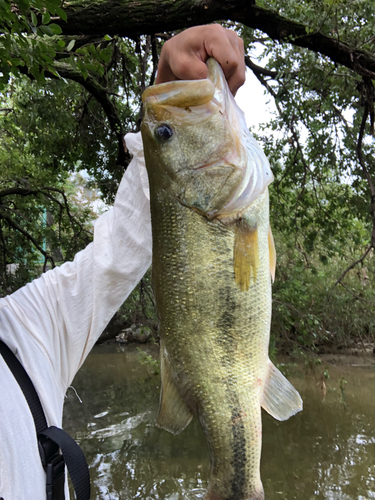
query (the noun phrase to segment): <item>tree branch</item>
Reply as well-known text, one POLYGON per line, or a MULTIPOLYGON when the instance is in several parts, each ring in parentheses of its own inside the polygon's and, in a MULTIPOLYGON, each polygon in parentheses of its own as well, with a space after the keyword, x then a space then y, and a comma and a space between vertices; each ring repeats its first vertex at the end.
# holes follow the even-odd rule
POLYGON ((254 6, 248 7, 237 11, 232 19, 248 26, 265 32, 274 40, 285 43, 290 43, 294 45, 312 50, 328 57, 334 62, 350 68, 358 74, 362 76, 369 76, 375 79, 375 58, 373 54, 369 52, 354 48, 336 38, 318 32, 306 33, 306 25, 285 18, 274 11, 254 6))
POLYGON ((153 67, 151 76, 150 81, 150 86, 154 85, 158 66, 159 59, 158 56, 157 43, 157 39, 155 35, 152 35, 151 38, 152 55, 153 67))
POLYGON ((267 76, 273 79, 277 78, 278 74, 278 72, 276 71, 272 71, 262 67, 254 63, 249 56, 245 56, 245 62, 247 66, 251 69, 256 76, 267 76))
MULTIPOLYGON (((118 143, 118 154, 116 164, 126 168, 130 161, 130 156, 125 146, 125 139, 124 141, 125 132, 116 107, 109 97, 109 94, 105 88, 94 78, 90 75, 85 79, 79 71, 75 70, 68 64, 64 62, 56 61, 53 63, 57 73, 62 77, 76 82, 83 86, 101 105, 107 117, 111 129, 116 136, 118 143)), ((20 66, 19 68, 20 72, 33 79, 26 66, 20 66)), ((49 78, 58 79, 57 75, 46 70, 45 76, 49 78)))
POLYGON ((44 268, 45 270, 47 260, 51 260, 52 267, 55 267, 55 265, 53 257, 46 252, 38 243, 33 236, 21 227, 16 224, 12 219, 12 218, 8 216, 1 212, 0 217, 0 218, 4 220, 12 227, 17 231, 24 235, 27 239, 31 241, 33 244, 44 257, 45 259, 45 263, 44 268))
POLYGON ((363 265, 364 260, 372 249, 375 248, 375 187, 372 179, 364 161, 362 149, 363 138, 367 121, 369 114, 369 102, 372 103, 374 90, 371 80, 364 82, 365 86, 363 90, 364 104, 364 109, 357 144, 357 156, 363 172, 363 174, 368 183, 371 195, 370 208, 370 212, 372 220, 372 228, 370 245, 360 259, 352 263, 341 275, 332 287, 331 292, 338 284, 342 284, 342 280, 348 272, 360 263, 363 265))
POLYGON ((6 189, 0 191, 0 199, 7 196, 16 194, 17 195, 25 196, 34 195, 38 194, 39 190, 27 189, 29 188, 12 187, 14 188, 10 188, 6 189))
MULTIPOLYGON (((0 199, 4 198, 11 195, 30 196, 34 196, 39 194, 49 199, 58 205, 60 209, 65 210, 69 218, 74 234, 74 236, 78 238, 82 232, 91 237, 91 234, 70 211, 68 200, 63 190, 52 187, 47 186, 37 189, 32 189, 16 187, 7 189, 0 191, 0 199), (64 203, 62 203, 55 197, 50 194, 51 191, 59 194, 63 197, 64 203), (79 227, 80 231, 76 233, 75 225, 79 227)), ((23 215, 8 207, 4 206, 3 208, 9 210, 23 218, 23 215)), ((9 221, 5 216, 3 217, 0 213, 0 218, 3 218, 9 221)), ((84 240, 87 245, 88 243, 87 236, 84 240)))
MULTIPOLYGON (((115 133, 118 141, 118 155, 116 163, 126 168, 130 160, 130 156, 124 146, 125 145, 124 140, 125 132, 116 107, 109 97, 107 90, 103 87, 90 75, 85 79, 80 72, 75 70, 66 63, 56 62, 54 66, 59 75, 65 78, 75 81, 80 84, 94 96, 96 100, 100 103, 108 119, 111 130, 115 133)), ((46 76, 56 78, 52 73, 46 73, 46 76)))
MULTIPOLYGON (((44 187, 41 191, 45 196, 49 198, 60 206, 60 207, 65 209, 69 218, 71 222, 75 237, 79 237, 80 232, 87 233, 91 238, 91 233, 86 229, 84 227, 71 213, 69 207, 68 200, 64 192, 57 188, 48 187, 44 187), (63 198, 64 200, 64 205, 55 197, 48 193, 48 191, 58 192, 63 198), (74 227, 74 223, 79 227, 81 231, 77 234, 74 227)), ((87 244, 88 242, 86 239, 85 243, 87 244)))
POLYGON ((371 176, 367 168, 363 155, 362 147, 364 134, 367 120, 371 109, 373 109, 373 102, 374 90, 373 85, 370 79, 364 78, 363 98, 364 102, 364 109, 357 144, 357 156, 363 172, 364 177, 367 181, 370 191, 371 198, 370 203, 370 212, 373 224, 371 238, 371 247, 375 249, 375 186, 371 176))
POLYGON ((366 257, 371 250, 372 249, 372 245, 370 245, 362 256, 358 260, 354 262, 343 272, 339 278, 335 283, 332 288, 331 291, 335 288, 336 285, 340 283, 340 285, 343 278, 344 278, 346 274, 358 264, 360 263, 363 264, 363 262, 366 257))
POLYGON ((340 281, 339 284, 349 293, 358 300, 368 303, 370 302, 360 297, 354 293, 349 289, 340 281))
POLYGON ((69 35, 117 35, 129 37, 134 39, 141 34, 152 34, 156 32, 177 30, 198 24, 205 24, 224 19, 228 19, 242 23, 251 28, 258 29, 268 34, 273 40, 298 46, 317 52, 328 57, 334 62, 350 68, 360 75, 375 78, 375 56, 370 52, 353 47, 332 36, 328 36, 318 32, 306 33, 307 25, 285 18, 274 11, 256 6, 253 1, 245 0, 137 0, 124 0, 120 2, 113 0, 100 1, 96 0, 74 0, 65 8, 68 18, 67 23, 59 21, 64 34, 69 35))

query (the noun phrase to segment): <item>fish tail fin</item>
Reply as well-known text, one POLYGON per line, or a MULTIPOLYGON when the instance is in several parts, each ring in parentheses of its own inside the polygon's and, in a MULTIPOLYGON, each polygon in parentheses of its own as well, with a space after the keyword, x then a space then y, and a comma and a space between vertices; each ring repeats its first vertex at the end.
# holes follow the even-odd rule
POLYGON ((166 353, 161 344, 161 392, 160 397, 159 412, 156 423, 158 427, 162 428, 174 434, 180 434, 190 422, 193 416, 180 395, 172 376, 166 353))
POLYGON ((302 410, 303 406, 302 400, 297 390, 293 386, 275 366, 268 360, 268 374, 265 383, 262 402, 261 405, 266 411, 276 419, 281 421, 286 420, 298 412, 302 410))

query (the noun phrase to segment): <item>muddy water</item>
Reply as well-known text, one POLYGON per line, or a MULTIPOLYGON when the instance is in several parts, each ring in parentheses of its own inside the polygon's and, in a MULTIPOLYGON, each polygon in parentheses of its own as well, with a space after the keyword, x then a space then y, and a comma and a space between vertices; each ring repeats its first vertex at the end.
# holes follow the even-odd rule
MULTIPOLYGON (((72 384, 83 402, 80 403, 74 391, 69 389, 66 400, 64 426, 78 441, 84 450, 90 469, 93 491, 92 498, 105 500, 150 499, 173 500, 202 498, 207 484, 209 461, 204 437, 197 421, 193 421, 181 435, 175 436, 155 427, 159 393, 159 377, 153 375, 153 368, 139 362, 139 351, 132 347, 97 346, 92 352, 72 384)), ((261 473, 267 500, 365 500, 375 498, 375 358, 329 356, 323 359, 321 364, 313 367, 304 363, 292 364, 290 360, 280 360, 282 370, 300 392, 304 402, 304 411, 286 422, 277 422, 263 412, 263 445, 261 473)), ((156 350, 148 348, 150 353, 156 357, 156 350)))

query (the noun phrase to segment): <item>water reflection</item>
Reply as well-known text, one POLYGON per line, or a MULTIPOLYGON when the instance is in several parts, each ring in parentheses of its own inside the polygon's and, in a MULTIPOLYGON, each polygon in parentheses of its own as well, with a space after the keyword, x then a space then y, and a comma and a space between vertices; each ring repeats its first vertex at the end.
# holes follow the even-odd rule
MULTIPOLYGON (((83 402, 79 402, 73 390, 69 390, 66 400, 64 426, 81 444, 90 467, 93 489, 92 498, 106 500, 145 499, 191 500, 202 498, 207 485, 209 461, 205 441, 198 423, 195 419, 181 435, 175 436, 155 427, 159 393, 159 378, 150 376, 146 366, 139 363, 137 350, 131 347, 124 349, 102 346, 95 348, 76 377, 73 385, 83 402)), ((286 422, 278 422, 263 412, 263 431, 262 476, 267 500, 366 500, 375 498, 375 371, 372 359, 347 358, 344 364, 340 358, 330 357, 312 371, 304 366, 286 367, 288 377, 304 399, 304 411, 286 422)))

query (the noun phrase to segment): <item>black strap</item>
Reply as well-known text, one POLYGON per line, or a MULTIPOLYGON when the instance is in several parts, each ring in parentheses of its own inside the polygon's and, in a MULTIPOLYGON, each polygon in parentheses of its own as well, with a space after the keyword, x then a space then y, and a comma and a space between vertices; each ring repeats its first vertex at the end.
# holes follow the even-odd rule
POLYGON ((37 393, 31 380, 27 373, 20 362, 14 354, 2 340, 0 340, 0 352, 2 355, 9 368, 12 372, 20 387, 27 401, 34 420, 37 433, 38 434, 43 430, 47 428, 47 424, 44 412, 37 393))
POLYGON ((90 480, 88 466, 82 450, 74 440, 64 431, 54 426, 48 427, 42 406, 34 386, 30 378, 20 362, 4 342, 0 340, 0 352, 23 392, 33 417, 37 433, 38 445, 42 463, 46 473, 46 500, 64 500, 65 464, 71 477, 77 500, 90 500, 90 480))
POLYGON ((61 429, 51 425, 50 427, 41 432, 40 434, 48 438, 58 445, 61 450, 76 494, 77 500, 84 500, 90 498, 90 480, 89 471, 85 457, 81 449, 74 439, 67 433, 61 429))

